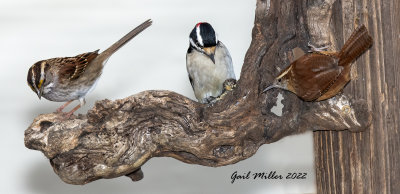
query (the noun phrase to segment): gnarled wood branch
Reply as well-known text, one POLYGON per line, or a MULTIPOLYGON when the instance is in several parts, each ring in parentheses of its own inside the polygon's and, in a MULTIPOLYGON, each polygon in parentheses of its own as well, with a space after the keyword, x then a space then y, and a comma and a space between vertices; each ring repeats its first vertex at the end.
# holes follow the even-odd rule
POLYGON ((28 148, 42 151, 49 160, 55 171, 63 181, 73 184, 84 184, 102 178, 110 178, 126 175, 135 180, 139 180, 144 176, 140 168, 149 158, 165 156, 172 157, 187 163, 209 166, 219 166, 232 164, 252 156, 261 145, 277 141, 283 137, 309 130, 344 130, 359 131, 368 127, 371 121, 371 115, 364 100, 354 100, 342 95, 320 102, 303 102, 293 94, 276 89, 262 94, 263 89, 272 82, 274 76, 289 63, 288 58, 291 54, 291 49, 301 46, 304 50, 310 35, 309 23, 316 22, 308 17, 320 17, 320 12, 313 14, 306 11, 311 5, 297 1, 272 1, 258 0, 252 42, 246 56, 239 81, 236 88, 214 104, 210 105, 200 104, 174 92, 166 91, 145 91, 127 98, 113 101, 107 100, 100 101, 86 114, 64 120, 62 116, 55 113, 39 115, 25 132, 25 144, 28 148), (283 93, 284 101, 283 116, 277 116, 269 110, 275 105, 278 92, 283 93))

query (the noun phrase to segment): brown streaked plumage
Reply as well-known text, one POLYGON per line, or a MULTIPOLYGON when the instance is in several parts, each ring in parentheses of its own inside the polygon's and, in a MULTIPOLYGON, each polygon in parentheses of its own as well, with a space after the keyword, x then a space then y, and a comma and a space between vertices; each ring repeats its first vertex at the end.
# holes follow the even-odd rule
POLYGON ((79 76, 83 74, 85 71, 88 65, 99 55, 98 52, 100 50, 97 50, 93 52, 89 52, 78 55, 74 57, 59 58, 55 58, 56 60, 59 59, 59 61, 62 62, 61 67, 59 73, 60 76, 65 76, 66 80, 73 80, 79 78, 79 76))
POLYGON ((297 96, 306 101, 321 101, 332 97, 339 93, 350 80, 350 76, 351 64, 362 54, 371 47, 373 41, 372 37, 368 34, 367 28, 363 25, 354 31, 343 47, 339 52, 314 52, 304 55, 292 63, 278 75, 273 84, 265 89, 264 92, 272 88, 280 88, 288 90, 296 94, 297 96))
POLYGON ((51 101, 67 102, 56 111, 60 112, 69 104, 74 100, 79 100, 80 104, 67 114, 70 115, 85 103, 84 98, 94 87, 102 72, 102 70, 108 58, 120 48, 141 32, 147 28, 152 24, 152 20, 148 20, 143 23, 131 31, 107 49, 99 54, 97 50, 93 52, 88 52, 72 57, 53 58, 36 62, 28 71, 27 81, 32 90, 38 95, 39 99, 43 97, 51 101))

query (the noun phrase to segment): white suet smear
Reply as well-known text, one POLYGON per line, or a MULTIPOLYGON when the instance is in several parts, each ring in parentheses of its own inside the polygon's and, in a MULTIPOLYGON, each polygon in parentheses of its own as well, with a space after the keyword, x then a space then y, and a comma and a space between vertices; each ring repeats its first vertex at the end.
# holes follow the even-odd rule
POLYGON ((277 97, 276 105, 271 108, 271 112, 278 116, 282 116, 282 112, 284 105, 280 102, 284 99, 282 94, 280 92, 277 97))

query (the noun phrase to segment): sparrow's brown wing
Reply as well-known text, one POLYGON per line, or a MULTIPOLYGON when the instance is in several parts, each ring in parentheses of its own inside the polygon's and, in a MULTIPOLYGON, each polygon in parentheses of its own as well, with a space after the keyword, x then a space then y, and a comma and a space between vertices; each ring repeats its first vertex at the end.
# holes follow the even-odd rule
POLYGON ((61 76, 67 79, 72 80, 79 78, 85 70, 90 63, 99 55, 98 52, 100 50, 95 50, 97 51, 84 53, 73 57, 60 58, 59 62, 61 67, 60 68, 60 73, 59 71, 60 76, 61 78, 61 76))
POLYGON ((335 57, 325 55, 317 53, 314 53, 305 55, 294 62, 295 63, 291 71, 291 83, 296 94, 304 100, 307 101, 311 101, 315 100, 324 94, 329 89, 339 76, 343 69, 343 67, 338 65, 338 59, 335 57))

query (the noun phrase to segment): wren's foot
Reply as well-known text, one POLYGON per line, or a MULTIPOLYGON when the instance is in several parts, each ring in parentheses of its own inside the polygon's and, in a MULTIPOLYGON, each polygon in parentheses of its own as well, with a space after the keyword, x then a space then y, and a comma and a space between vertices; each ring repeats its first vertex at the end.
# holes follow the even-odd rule
POLYGON ((307 52, 326 52, 329 47, 330 46, 318 47, 315 46, 309 42, 308 43, 308 47, 312 48, 311 49, 311 50, 307 52))
POLYGON ((319 47, 318 48, 313 45, 310 43, 308 43, 308 46, 311 47, 311 50, 307 52, 312 53, 312 52, 317 53, 328 56, 336 56, 337 54, 337 52, 333 51, 327 51, 327 48, 329 48, 329 46, 319 47))

